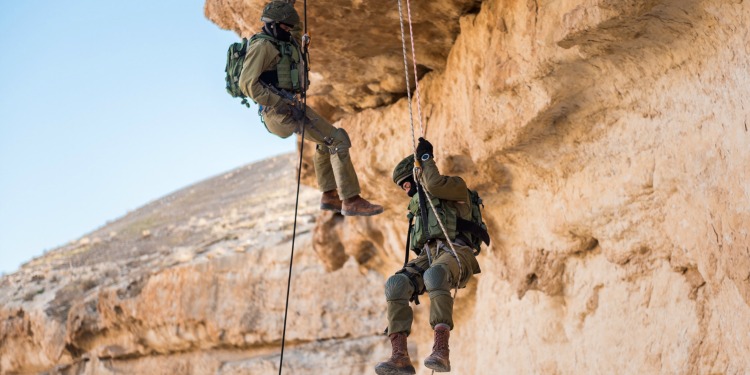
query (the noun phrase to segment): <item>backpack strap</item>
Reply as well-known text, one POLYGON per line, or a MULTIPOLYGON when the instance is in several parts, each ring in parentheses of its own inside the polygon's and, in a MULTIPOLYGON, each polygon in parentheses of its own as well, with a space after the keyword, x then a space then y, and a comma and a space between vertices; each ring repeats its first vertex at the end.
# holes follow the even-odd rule
POLYGON ((468 233, 482 240, 486 245, 490 246, 490 239, 488 231, 473 221, 467 220, 461 218, 457 218, 456 228, 457 232, 464 233, 468 233))

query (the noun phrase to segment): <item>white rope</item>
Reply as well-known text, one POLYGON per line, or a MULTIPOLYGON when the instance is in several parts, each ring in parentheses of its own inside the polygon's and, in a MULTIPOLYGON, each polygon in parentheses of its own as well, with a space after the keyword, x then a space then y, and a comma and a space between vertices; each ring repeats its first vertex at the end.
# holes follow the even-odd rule
POLYGON ((405 70, 405 80, 407 93, 409 114, 411 130, 413 145, 413 153, 416 161, 417 160, 416 149, 416 139, 414 133, 414 125, 412 107, 410 84, 408 69, 408 65, 406 48, 403 16, 402 9, 401 0, 398 0, 398 6, 400 22, 401 36, 405 70))
MULTIPOLYGON (((408 102, 409 114, 413 145, 414 160, 418 161, 419 159, 416 154, 416 143, 411 98, 411 94, 408 70, 408 62, 405 39, 403 15, 401 0, 398 0, 398 6, 401 31, 402 47, 404 59, 405 71, 405 78, 408 102)), ((459 277, 455 284, 454 299, 457 294, 458 287, 463 277, 463 271, 461 261, 456 251, 445 227, 433 203, 431 194, 424 188, 425 195, 432 209, 436 219, 454 256, 457 261, 459 268, 459 277)), ((414 40, 412 32, 412 25, 410 13, 410 7, 408 10, 408 18, 411 41, 417 96, 419 95, 418 90, 418 86, 414 40)), ((415 177, 415 181, 423 181, 421 171, 415 164, 413 172, 415 177)), ((420 130, 424 138, 424 128, 422 127, 421 108, 418 97, 417 101, 420 118, 420 130)), ((427 248, 428 252, 428 262, 431 265, 429 248, 427 248)), ((409 0, 407 0, 407 7, 409 7, 409 0)), ((438 246, 436 256, 440 250, 438 246)), ((422 187, 426 187, 423 182, 422 187)), ((423 230, 428 230, 428 228, 423 228, 423 230)))
POLYGON ((421 102, 419 86, 419 81, 417 71, 417 64, 414 41, 410 8, 410 0, 406 0, 407 8, 407 14, 409 26, 410 39, 411 43, 412 59, 414 71, 415 88, 416 100, 417 104, 419 121, 422 137, 425 137, 426 133, 426 127, 423 126, 423 119, 421 107, 421 102))

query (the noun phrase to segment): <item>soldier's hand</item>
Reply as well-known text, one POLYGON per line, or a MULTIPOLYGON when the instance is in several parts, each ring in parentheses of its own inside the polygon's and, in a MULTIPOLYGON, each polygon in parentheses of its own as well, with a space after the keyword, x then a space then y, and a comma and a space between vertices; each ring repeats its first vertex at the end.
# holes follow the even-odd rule
POLYGON ((293 105, 289 105, 289 106, 291 113, 292 118, 296 121, 302 121, 305 116, 305 111, 304 111, 297 106, 293 105))
POLYGON ((303 110, 294 105, 288 103, 284 103, 284 104, 277 106, 275 109, 276 112, 282 115, 291 115, 292 118, 297 121, 301 121, 303 119, 305 114, 303 110))
POLYGON ((420 136, 416 151, 417 155, 420 159, 425 160, 430 159, 433 155, 433 147, 431 143, 420 136))
POLYGON ((273 108, 276 113, 283 115, 287 115, 291 113, 291 106, 287 104, 282 102, 280 105, 278 105, 273 108))

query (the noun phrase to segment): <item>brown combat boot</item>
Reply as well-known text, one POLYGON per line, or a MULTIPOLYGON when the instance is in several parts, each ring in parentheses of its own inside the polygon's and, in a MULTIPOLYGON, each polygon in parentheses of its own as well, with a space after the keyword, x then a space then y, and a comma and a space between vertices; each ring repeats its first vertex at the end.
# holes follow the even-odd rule
POLYGON ((415 369, 412 365, 409 356, 407 346, 407 334, 402 332, 389 335, 392 347, 392 357, 387 361, 379 363, 375 368, 376 375, 397 375, 416 374, 415 369))
POLYGON ((321 199, 321 204, 320 206, 321 210, 325 210, 337 212, 341 212, 342 208, 342 202, 338 195, 337 190, 334 189, 323 193, 321 199))
POLYGON ((383 212, 383 207, 379 205, 373 204, 369 202, 357 194, 355 197, 345 199, 343 202, 343 207, 341 213, 346 216, 371 216, 379 214, 383 212))
POLYGON ((450 326, 440 323, 435 326, 434 331, 434 342, 432 354, 425 359, 424 362, 424 366, 437 372, 450 372, 449 349, 450 326))

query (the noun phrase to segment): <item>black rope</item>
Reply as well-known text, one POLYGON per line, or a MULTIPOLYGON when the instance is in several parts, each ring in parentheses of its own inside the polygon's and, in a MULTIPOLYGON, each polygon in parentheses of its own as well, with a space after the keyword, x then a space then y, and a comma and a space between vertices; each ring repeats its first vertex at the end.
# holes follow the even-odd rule
MULTIPOLYGON (((307 44, 303 41, 303 57, 305 60, 302 99, 303 110, 304 116, 302 120, 303 124, 302 126, 298 168, 297 175, 297 189, 296 193, 293 230, 291 252, 286 297, 284 317, 282 337, 282 342, 279 367, 279 375, 282 374, 284 351, 285 347, 285 340, 291 284, 294 254, 294 250, 296 235, 297 220, 299 201, 299 197, 301 182, 301 171, 303 159, 304 141, 305 131, 307 120, 306 89, 307 91, 308 78, 309 60, 307 44)), ((306 0, 304 0, 304 35, 303 40, 307 36, 307 11, 306 0)))

